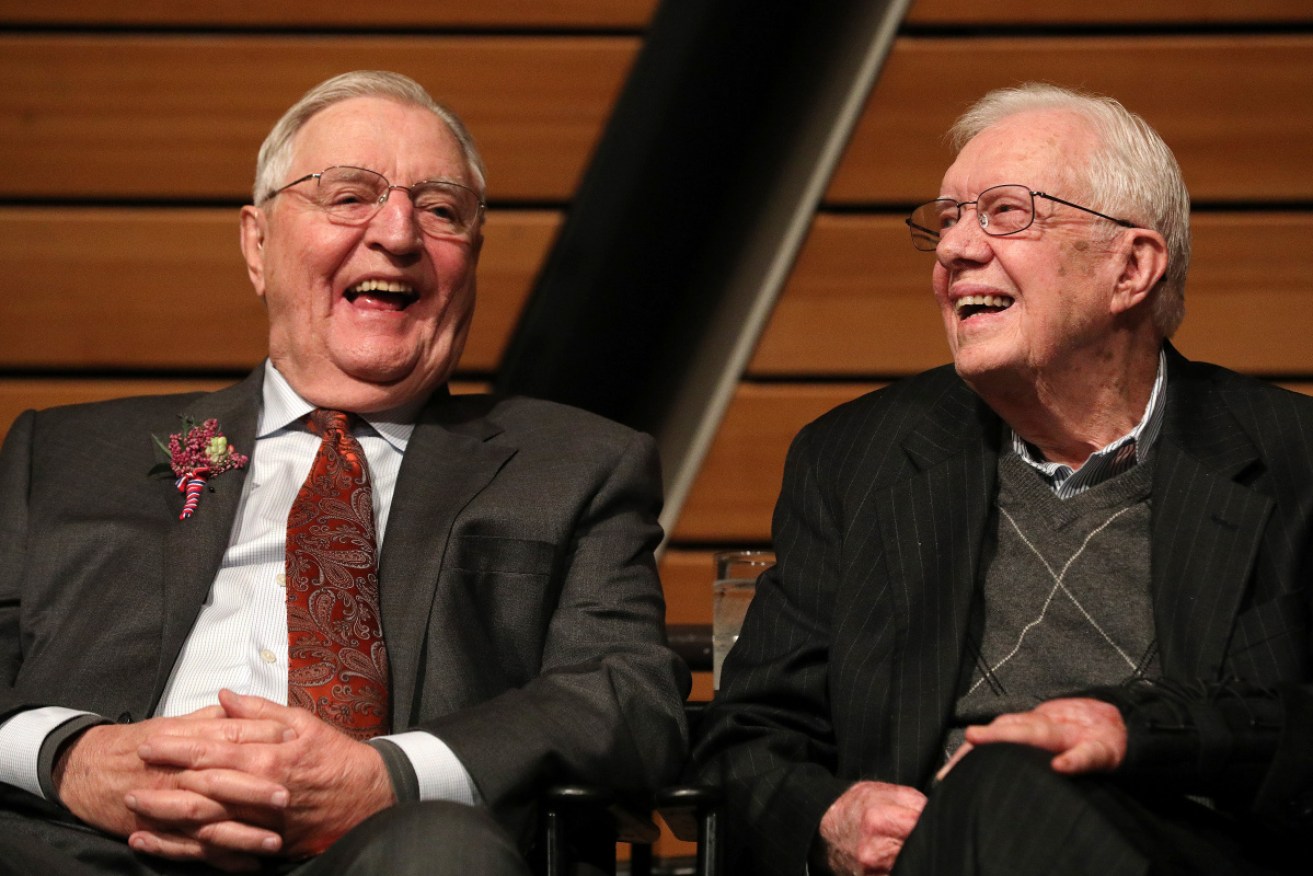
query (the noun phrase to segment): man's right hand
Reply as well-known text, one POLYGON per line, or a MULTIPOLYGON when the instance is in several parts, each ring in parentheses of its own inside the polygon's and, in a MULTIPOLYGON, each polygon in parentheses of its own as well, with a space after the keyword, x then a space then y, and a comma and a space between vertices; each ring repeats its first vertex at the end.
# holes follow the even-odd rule
MULTIPOLYGON (((160 829, 160 825, 143 820, 130 809, 127 801, 132 790, 181 788, 182 770, 147 765, 137 753, 146 739, 156 734, 187 735, 234 742, 284 742, 290 729, 276 721, 236 720, 225 717, 223 707, 213 706, 180 717, 156 718, 132 724, 109 724, 90 727, 62 752, 54 769, 53 781, 61 802, 80 820, 105 832, 125 837, 139 829, 160 829)), ((242 822, 242 813, 216 806, 208 816, 214 819, 213 829, 226 833, 224 846, 250 849, 253 853, 275 851, 282 844, 278 833, 263 826, 242 822)), ((251 869, 258 860, 253 856, 218 850, 211 864, 227 870, 251 869)), ((251 784, 268 785, 242 789, 254 798, 286 799, 286 790, 269 781, 250 779, 251 784)))
POLYGON ((890 873, 907 837, 915 826, 926 803, 926 796, 912 787, 865 780, 852 786, 832 804, 821 820, 820 834, 825 846, 827 864, 836 876, 880 876, 890 873))

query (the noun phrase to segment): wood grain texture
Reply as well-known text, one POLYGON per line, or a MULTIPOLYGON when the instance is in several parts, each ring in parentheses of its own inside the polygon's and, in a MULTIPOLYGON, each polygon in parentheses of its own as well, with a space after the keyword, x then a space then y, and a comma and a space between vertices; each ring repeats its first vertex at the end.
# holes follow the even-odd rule
POLYGON ((703 464, 673 532, 673 542, 710 542, 731 546, 736 543, 770 541, 770 517, 780 487, 786 451, 794 436, 805 424, 831 408, 875 388, 877 384, 744 384, 740 385, 703 464))
POLYGON ((489 167, 489 199, 565 199, 573 190, 640 42, 637 37, 480 37, 199 35, 64 35, 0 33, 0 141, 5 144, 5 161, 0 164, 0 198, 249 199, 257 148, 276 120, 304 91, 323 80, 369 61, 416 78, 438 99, 453 107, 471 128, 489 167))
MULTIPOLYGON (((0 261, 7 267, 0 285, 0 367, 87 368, 246 369, 260 360, 266 352, 266 321, 263 306, 251 290, 237 243, 237 210, 230 209, 0 208, 0 261)), ((561 218, 555 211, 491 211, 488 216, 479 272, 479 296, 474 323, 461 365, 462 371, 494 371, 561 218)))
POLYGON ((920 203, 934 196, 953 155, 942 138, 959 113, 990 89, 1029 80, 1041 80, 1113 95, 1152 124, 1176 153, 1195 201, 1288 201, 1313 197, 1313 175, 1308 173, 1313 130, 1313 36, 1195 35, 1188 36, 978 37, 899 37, 826 196, 837 203, 920 203))
POLYGON ((1120 25, 1172 24, 1207 24, 1292 23, 1313 21, 1313 7, 1304 0, 1248 0, 1240 4, 1232 0, 1194 0, 1190 2, 1130 0, 998 0, 984 4, 975 0, 916 0, 909 11, 907 23, 924 26, 961 25, 1029 25, 1058 26, 1077 24, 1120 25))
POLYGON ((63 0, 57 3, 35 3, 7 0, 0 7, 0 24, 105 26, 219 26, 235 28, 288 27, 312 29, 345 28, 365 30, 392 27, 450 28, 463 27, 566 28, 637 28, 645 26, 656 6, 656 0, 482 0, 474 3, 463 0, 394 0, 372 4, 325 3, 320 0, 226 0, 214 3, 182 2, 175 0, 134 0, 130 4, 112 0, 63 0))

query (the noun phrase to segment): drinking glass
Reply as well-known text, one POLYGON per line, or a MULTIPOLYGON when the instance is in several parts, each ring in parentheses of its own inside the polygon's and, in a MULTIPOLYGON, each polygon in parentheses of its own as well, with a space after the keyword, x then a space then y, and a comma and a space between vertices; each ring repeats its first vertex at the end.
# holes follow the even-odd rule
POLYGON ((713 687, 719 689, 721 668, 725 656, 738 638, 747 609, 755 593, 756 582, 760 574, 775 563, 774 552, 761 550, 746 550, 716 553, 715 558, 716 575, 713 586, 713 687))

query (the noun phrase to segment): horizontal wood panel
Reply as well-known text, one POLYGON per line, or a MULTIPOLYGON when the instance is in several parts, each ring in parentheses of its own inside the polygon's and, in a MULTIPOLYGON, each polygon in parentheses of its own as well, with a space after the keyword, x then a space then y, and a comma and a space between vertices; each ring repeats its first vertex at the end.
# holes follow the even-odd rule
POLYGON ((1080 38, 899 38, 874 90, 827 195, 832 202, 916 203, 934 197, 952 156, 942 137, 959 113, 990 89, 1028 80, 1042 80, 1111 94, 1156 127, 1175 152, 1196 201, 1296 200, 1313 198, 1313 174, 1308 173, 1313 126, 1313 36, 1088 37, 1080 38))
MULTIPOLYGON (((263 305, 251 290, 238 246, 236 209, 92 209, 0 208, 0 262, 7 266, 0 282, 0 367, 123 368, 246 368, 259 361, 266 352, 266 323, 263 305)), ((473 327, 460 368, 465 371, 494 371, 541 262, 562 219, 553 211, 493 211, 489 214, 479 273, 479 298, 473 327)))
MULTIPOLYGON (((228 0, 222 3, 180 3, 175 0, 65 0, 57 4, 11 3, 0 12, 0 25, 55 26, 182 26, 336 28, 376 29, 392 27, 635 28, 647 25, 656 7, 656 0, 483 0, 477 4, 459 0, 393 0, 379 4, 326 4, 318 0, 228 0)), ((984 4, 970 0, 915 0, 906 19, 910 24, 926 26, 945 25, 1181 24, 1232 24, 1313 21, 1313 11, 1304 0, 1196 0, 1189 2, 1119 0, 1091 3, 1086 0, 1000 0, 984 4)))
POLYGON ((713 442, 671 536, 674 542, 703 542, 724 543, 769 541, 771 512, 779 492, 787 448, 798 431, 809 422, 839 404, 873 389, 876 384, 742 384, 738 389, 713 442))
POLYGON ((0 142, 5 143, 5 161, 0 164, 0 197, 153 198, 249 199, 257 148, 278 117, 309 87, 355 66, 380 64, 415 78, 467 120, 488 165, 490 199, 563 199, 572 192, 640 42, 636 37, 465 37, 81 36, 0 34, 0 142))
MULTIPOLYGON (((0 379, 0 441, 6 435, 15 418, 25 410, 84 403, 141 395, 156 395, 215 390, 232 384, 235 380, 210 378, 200 379, 172 378, 148 379, 35 378, 12 377, 0 379)), ((487 392, 487 384, 476 381, 454 381, 450 386, 453 393, 487 392)))
POLYGON ((0 13, 0 24, 49 25, 182 26, 346 28, 372 29, 404 26, 427 27, 494 27, 541 28, 642 27, 650 18, 657 0, 478 0, 389 0, 380 4, 325 3, 320 0, 225 0, 213 3, 166 0, 63 0, 57 3, 8 2, 0 13))
MULTIPOLYGON (((874 377, 914 373, 950 360, 939 314, 929 288, 933 256, 913 250, 901 217, 819 214, 791 278, 774 312, 748 370, 755 376, 826 375, 874 377)), ((1313 375, 1313 311, 1306 304, 1313 299, 1313 251, 1306 243, 1313 235, 1313 213, 1280 212, 1256 213, 1199 213, 1192 218, 1194 245, 1187 291, 1187 318, 1175 341, 1185 354, 1251 373, 1278 375, 1313 375)))
POLYGON ((916 0, 909 11, 907 22, 918 25, 999 25, 1018 24, 1056 26, 1067 24, 1229 24, 1313 21, 1313 7, 1304 0, 1194 0, 1190 2, 1130 0, 996 0, 985 4, 975 0, 916 0))
MULTIPOLYGON (((671 537, 678 550, 668 550, 661 568, 669 580, 666 586, 671 623, 705 623, 700 593, 709 587, 711 579, 710 552, 695 550, 698 543, 720 545, 768 543, 771 518, 781 485, 784 461, 791 441, 803 426, 834 407, 876 388, 881 384, 755 384, 741 384, 704 463, 671 537)), ((1313 381, 1291 381, 1281 385, 1313 396, 1313 381)))
POLYGON ((666 550, 661 557, 659 569, 666 601, 666 623, 675 625, 694 624, 710 624, 712 619, 711 585, 714 578, 714 551, 673 547, 666 550))

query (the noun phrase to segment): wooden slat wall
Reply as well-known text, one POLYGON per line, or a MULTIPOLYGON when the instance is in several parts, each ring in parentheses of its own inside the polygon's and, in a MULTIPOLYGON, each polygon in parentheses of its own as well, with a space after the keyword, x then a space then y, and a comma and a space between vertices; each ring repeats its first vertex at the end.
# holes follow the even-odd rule
POLYGON ((480 300, 460 375, 486 380, 494 375, 513 325, 638 47, 656 0, 575 0, 405 3, 321 9, 307 2, 196 4, 73 1, 59 4, 2 4, 0 19, 0 252, 7 269, 0 283, 0 396, 38 407, 70 398, 58 381, 72 381, 76 398, 117 394, 126 374, 134 391, 171 388, 176 380, 239 377, 263 356, 265 328, 262 306, 251 292, 237 247, 237 208, 249 198, 255 152, 271 124, 309 85, 354 66, 382 66, 412 75, 469 121, 489 167, 489 217, 480 270, 480 300), (35 384, 23 382, 33 372, 47 378, 35 384))
POLYGON ((1305 392, 1313 379, 1313 318, 1302 305, 1313 296, 1313 176, 1313 6, 1300 0, 1267 0, 1251 3, 1118 0, 1097 3, 1006 0, 987 4, 961 0, 917 0, 873 93, 787 285, 685 507, 663 561, 671 616, 683 623, 708 622, 713 550, 768 545, 770 520, 789 441, 801 426, 835 405, 894 379, 949 361, 942 326, 928 289, 932 257, 911 248, 903 221, 906 209, 938 193, 939 179, 953 157, 942 136, 958 113, 990 88, 1035 78, 1112 94, 1159 129, 1178 156, 1194 199, 1194 255, 1187 292, 1188 318, 1175 340, 1185 354, 1277 380, 1305 392))

